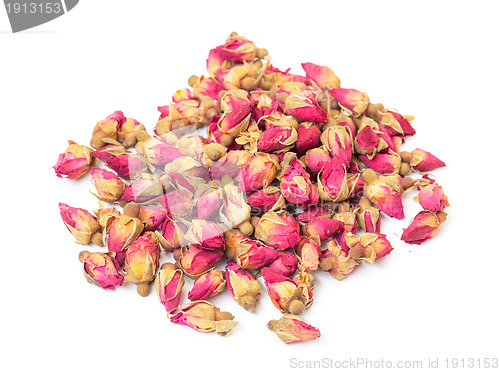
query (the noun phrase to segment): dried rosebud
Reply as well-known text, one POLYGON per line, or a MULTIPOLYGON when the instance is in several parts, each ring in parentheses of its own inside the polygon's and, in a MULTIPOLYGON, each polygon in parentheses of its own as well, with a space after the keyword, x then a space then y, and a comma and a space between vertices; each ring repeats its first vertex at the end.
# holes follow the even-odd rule
POLYGON ((277 211, 285 208, 286 204, 285 200, 279 188, 273 186, 269 186, 252 194, 247 200, 247 204, 251 206, 255 210, 259 211, 259 214, 267 212, 271 210, 273 211, 277 211))
POLYGON ((222 292, 226 285, 226 281, 224 278, 224 273, 220 270, 216 269, 212 269, 211 271, 204 274, 199 277, 194 281, 192 290, 188 293, 188 297, 190 301, 204 300, 204 299, 212 297, 222 292))
POLYGON ((357 230, 357 224, 356 215, 353 209, 348 202, 342 202, 338 207, 337 211, 332 218, 340 221, 344 223, 342 228, 334 237, 335 239, 340 245, 345 252, 349 252, 349 248, 345 241, 345 235, 349 233, 355 234, 357 230))
POLYGON ((354 89, 337 88, 329 90, 331 95, 338 101, 339 105, 355 117, 361 116, 366 110, 368 106, 369 102, 369 98, 367 94, 354 89))
POLYGON ((125 147, 118 145, 109 145, 92 152, 91 155, 92 155, 105 163, 121 177, 125 179, 130 179, 135 177, 146 170, 146 165, 140 155, 131 153, 126 151, 125 147))
POLYGON ((285 104, 285 112, 301 121, 308 121, 316 123, 323 123, 327 121, 328 117, 327 112, 322 109, 318 103, 312 91, 300 89, 295 89, 286 97, 285 104))
POLYGON ((168 313, 171 312, 179 306, 181 293, 185 282, 182 270, 176 268, 174 264, 170 263, 163 264, 155 278, 155 286, 158 297, 168 313))
POLYGON ((368 167, 378 173, 386 175, 395 174, 399 173, 401 165, 401 159, 399 155, 389 150, 390 152, 386 154, 377 154, 371 159, 363 154, 357 158, 362 162, 368 167))
POLYGON ((261 217, 255 229, 255 237, 280 251, 294 247, 302 240, 299 232, 299 226, 293 216, 287 214, 279 215, 272 211, 269 211, 261 217))
POLYGON ((86 210, 81 208, 70 207, 69 205, 63 203, 59 203, 59 208, 61 217, 66 227, 77 240, 77 243, 85 245, 90 243, 93 234, 99 231, 100 227, 96 217, 86 210))
POLYGON ((422 211, 417 214, 404 231, 401 237, 402 240, 410 244, 420 244, 433 237, 438 233, 441 223, 445 221, 446 217, 445 213, 441 211, 437 212, 426 211, 422 211))
POLYGON ((239 266, 244 269, 251 270, 259 269, 268 264, 276 260, 278 256, 278 251, 259 242, 245 237, 238 245, 236 250, 234 259, 239 266))
POLYGON ((244 37, 239 35, 233 32, 227 40, 226 43, 215 48, 216 52, 223 58, 230 61, 240 63, 244 61, 253 61, 257 56, 257 48, 254 43, 250 41, 244 37))
POLYGON ((318 269, 319 261, 321 254, 320 246, 321 242, 318 236, 316 235, 310 237, 304 237, 298 245, 296 249, 297 254, 300 259, 300 264, 306 272, 314 271, 318 269))
POLYGON ((306 73, 306 77, 312 80, 322 89, 332 89, 340 87, 340 80, 330 68, 326 66, 322 66, 311 63, 306 63, 300 64, 306 73))
POLYGON ((359 207, 356 211, 356 215, 357 221, 359 225, 365 232, 370 233, 380 233, 380 214, 378 209, 372 206, 370 202, 366 197, 362 197, 359 202, 359 207))
POLYGON ((127 186, 120 199, 125 202, 131 202, 144 203, 163 195, 163 188, 160 182, 152 175, 146 173, 142 175, 142 177, 137 179, 127 186))
POLYGON ((218 51, 214 48, 215 49, 210 50, 207 60, 206 59, 207 65, 207 70, 210 75, 210 76, 214 77, 219 70, 224 69, 228 67, 230 67, 230 62, 223 58, 218 51))
POLYGON ((240 189, 245 191, 248 193, 268 186, 275 178, 278 172, 279 166, 279 160, 276 155, 261 153, 256 153, 255 156, 249 159, 246 165, 241 168, 240 189))
POLYGON ((444 193, 441 186, 436 183, 432 183, 422 188, 418 195, 417 194, 416 199, 424 209, 429 211, 436 212, 444 210, 448 206, 449 206, 447 197, 444 193))
POLYGON ((321 256, 319 266, 323 271, 328 271, 330 275, 334 278, 338 280, 342 280, 349 274, 353 271, 358 264, 355 260, 336 243, 335 240, 332 240, 327 243, 327 249, 323 250, 321 256))
POLYGON ((298 261, 296 256, 292 253, 288 251, 282 251, 278 253, 278 257, 271 263, 267 267, 271 269, 275 272, 282 275, 286 276, 290 276, 294 274, 297 269, 298 265, 298 261))
POLYGON ((221 189, 217 183, 212 182, 207 184, 206 184, 199 187, 194 197, 195 199, 195 204, 197 208, 198 218, 201 219, 206 219, 211 216, 217 211, 219 210, 222 204, 223 193, 221 189))
POLYGON ((101 168, 93 168, 91 171, 91 176, 92 182, 96 189, 97 190, 97 194, 92 193, 100 200, 104 201, 108 203, 112 203, 119 199, 122 195, 126 187, 123 181, 114 173, 101 168))
POLYGON ((239 322, 233 321, 234 317, 229 312, 220 312, 220 310, 212 304, 206 301, 194 301, 180 308, 177 313, 170 318, 171 322, 188 326, 196 331, 206 333, 215 331, 219 336, 226 336, 239 322))
POLYGON ((136 120, 131 118, 127 118, 120 126, 117 134, 119 139, 124 147, 128 148, 136 145, 137 141, 137 134, 140 132, 145 132, 146 130, 143 124, 142 124, 136 120))
POLYGON ((68 141, 69 147, 61 154, 60 154, 54 167, 56 175, 61 178, 77 179, 83 176, 89 169, 92 159, 91 153, 92 149, 82 145, 78 145, 75 141, 68 141))
POLYGON ((391 217, 402 219, 404 218, 404 212, 401 195, 401 190, 398 184, 389 177, 379 176, 377 177, 374 171, 369 169, 363 172, 363 177, 365 181, 364 188, 364 192, 366 196, 377 208, 391 217))
POLYGON ((403 161, 407 162, 415 169, 420 172, 426 172, 431 171, 437 168, 446 166, 446 164, 442 161, 430 153, 421 149, 417 148, 410 153, 406 152, 403 152, 400 154, 403 160, 403 161))
POLYGON ((266 152, 271 153, 269 152, 281 153, 285 152, 292 148, 297 140, 297 131, 293 126, 289 125, 275 125, 271 124, 262 134, 260 138, 257 143, 257 147, 258 151, 266 152))
POLYGON ((159 249, 158 240, 155 234, 151 233, 147 233, 140 236, 130 244, 126 251, 125 262, 125 266, 123 270, 125 279, 133 283, 148 283, 152 281, 159 266, 159 249))
POLYGON ((295 157, 293 157, 288 167, 284 168, 284 173, 280 180, 281 191, 284 197, 288 202, 302 205, 305 207, 317 204, 319 200, 318 188, 311 182, 309 174, 305 170, 303 164, 295 157))
POLYGON ((235 179, 239 176, 241 167, 247 164, 248 160, 253 156, 250 152, 243 150, 231 150, 217 161, 213 165, 210 170, 211 176, 215 179, 221 179, 224 175, 228 175, 234 179, 235 179))
POLYGON ((122 286, 124 278, 118 271, 119 269, 119 264, 110 254, 104 253, 90 253, 84 250, 80 255, 83 265, 84 274, 88 282, 105 289, 114 289, 115 286, 122 286))
POLYGON ((382 257, 390 253, 393 249, 390 243, 384 234, 365 233, 359 237, 353 234, 349 233, 345 235, 346 242, 349 248, 349 254, 355 261, 365 261, 372 263, 378 258, 382 257))
POLYGON ((315 174, 319 173, 324 166, 332 159, 329 154, 323 147, 319 147, 308 150, 305 156, 305 163, 310 171, 315 174))
POLYGON ((307 308, 311 306, 313 300, 311 289, 305 284, 298 285, 295 281, 283 275, 277 273, 265 266, 261 271, 270 298, 274 306, 283 313, 290 313, 295 315, 299 315, 307 308))
POLYGON ((295 148, 298 153, 302 154, 313 148, 319 147, 321 142, 320 139, 321 135, 321 131, 318 126, 313 123, 309 122, 305 122, 300 124, 297 133, 297 140, 295 144, 295 148))
POLYGON ((211 250, 203 249, 192 246, 188 249, 182 248, 180 257, 178 261, 179 266, 189 278, 195 278, 211 269, 216 263, 220 261, 224 254, 224 252, 219 250, 211 250))
MULTIPOLYGON (((404 116, 396 112, 392 111, 389 110, 388 113, 394 117, 398 122, 401 128, 403 133, 399 133, 405 135, 403 136, 411 136, 415 134, 416 133, 415 129, 411 126, 410 122, 412 118, 408 116, 404 116)), ((390 135, 397 135, 398 133, 398 132, 389 127, 385 126, 386 129, 390 135)))
POLYGON ((358 131, 355 138, 354 142, 354 146, 356 153, 367 155, 372 158, 376 153, 380 151, 388 145, 385 142, 381 140, 375 131, 372 127, 368 125, 363 125, 358 131))
POLYGON ((249 220, 250 218, 251 207, 246 202, 246 198, 244 193, 239 191, 239 188, 234 183, 233 179, 229 176, 224 176, 222 179, 223 188, 225 196, 224 200, 224 204, 221 209, 219 216, 221 221, 231 228, 236 227, 249 220))
POLYGON ((314 327, 301 318, 290 314, 285 314, 278 320, 272 320, 268 322, 267 326, 269 329, 277 334, 281 341, 287 344, 300 342, 314 340, 320 337, 320 332, 318 328, 314 327))
POLYGON ((99 149, 106 145, 105 139, 116 140, 119 127, 124 123, 126 119, 121 111, 115 111, 115 112, 97 123, 96 124, 92 132, 92 138, 90 142, 91 147, 95 149, 99 149))
POLYGON ((232 259, 226 264, 225 276, 229 293, 234 300, 247 311, 254 311, 257 303, 257 301, 261 294, 260 291, 260 283, 247 271, 238 266, 232 259))
POLYGON ((350 163, 352 156, 353 149, 352 148, 352 142, 351 135, 347 127, 338 125, 328 127, 326 130, 324 130, 321 136, 321 141, 326 149, 330 154, 333 157, 337 156, 341 158, 343 162, 346 166, 350 163))
POLYGON ((164 207, 168 209, 173 216, 178 217, 185 217, 189 216, 192 212, 193 206, 193 194, 186 190, 175 190, 177 191, 172 191, 158 197, 158 202, 164 207))
POLYGON ((318 175, 318 185, 319 195, 322 200, 328 201, 339 202, 345 200, 349 197, 350 191, 348 185, 346 168, 342 158, 335 156, 329 161, 328 161, 318 175))
POLYGON ((247 129, 252 115, 252 112, 256 104, 250 97, 247 91, 235 88, 231 88, 222 98, 220 102, 221 108, 223 113, 217 125, 219 129, 224 133, 226 133, 233 137, 237 136, 241 132, 247 129))
POLYGON ((223 89, 217 80, 211 77, 205 78, 202 74, 197 80, 193 86, 193 96, 201 100, 206 96, 207 96, 216 101, 218 101, 219 94, 223 89))
POLYGON ((182 225, 177 220, 173 219, 169 216, 167 216, 164 221, 161 230, 161 237, 159 237, 160 242, 162 246, 165 250, 170 251, 176 248, 180 248, 182 246, 186 243, 185 238, 185 230, 182 225))
POLYGON ((136 149, 138 153, 143 155, 147 162, 155 166, 162 167, 166 164, 175 160, 182 157, 184 155, 178 149, 167 142, 158 137, 150 137, 145 140, 137 142, 136 149))
POLYGON ((141 220, 137 218, 131 217, 127 215, 120 215, 115 218, 111 224, 109 229, 108 244, 108 249, 112 252, 118 253, 125 249, 140 235, 144 228, 144 226, 141 220))
POLYGON ((137 216, 144 224, 144 231, 153 231, 157 230, 161 228, 167 216, 168 211, 164 208, 159 206, 150 205, 140 207, 139 212, 137 216))
POLYGON ((203 220, 197 219, 193 219, 185 235, 185 239, 192 244, 193 248, 194 247, 210 250, 219 249, 224 247, 224 238, 222 233, 218 226, 214 222, 203 220))
POLYGON ((329 239, 339 232, 343 228, 344 224, 343 222, 335 219, 333 219, 328 216, 322 216, 314 218, 304 226, 304 229, 310 237, 314 236, 318 236, 321 241, 325 241, 329 239))

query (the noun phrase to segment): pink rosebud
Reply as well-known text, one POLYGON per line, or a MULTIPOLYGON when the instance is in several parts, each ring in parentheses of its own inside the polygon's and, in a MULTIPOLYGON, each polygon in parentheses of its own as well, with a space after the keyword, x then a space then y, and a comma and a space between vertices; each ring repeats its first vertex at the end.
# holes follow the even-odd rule
POLYGON ((416 198, 420 204, 424 209, 429 211, 436 212, 441 211, 448 206, 449 206, 447 197, 444 193, 441 186, 437 183, 433 183, 422 188, 416 198))
POLYGON ((324 166, 332 159, 329 154, 323 147, 319 147, 308 150, 305 156, 305 162, 310 171, 315 174, 319 173, 324 166))
POLYGON ((446 166, 446 164, 442 161, 430 153, 421 149, 417 148, 418 149, 414 149, 408 157, 406 152, 402 152, 401 155, 404 161, 409 160, 410 165, 417 170, 421 172, 426 172, 431 171, 438 168, 446 166))
MULTIPOLYGON (((403 131, 402 135, 407 136, 411 136, 415 134, 416 132, 406 117, 396 112, 392 111, 388 111, 398 122, 400 125, 403 131)), ((393 130, 392 131, 387 127, 386 128, 388 131, 389 135, 395 135, 400 134, 393 130)))
POLYGON ((342 159, 335 155, 323 168, 318 175, 318 183, 319 195, 322 200, 328 201, 339 202, 345 200, 349 197, 349 190, 347 180, 347 174, 345 165, 342 159))
POLYGON ((68 141, 69 147, 61 154, 60 154, 54 167, 57 176, 61 178, 76 179, 82 177, 89 169, 92 159, 91 153, 92 149, 83 145, 79 145, 73 141, 68 141))
POLYGON ((257 191, 250 196, 247 200, 247 204, 251 206, 255 210, 259 211, 259 214, 274 210, 274 211, 282 209, 285 205, 284 199, 279 188, 275 187, 269 187, 257 191))
POLYGON ((437 212, 425 211, 420 211, 415 217, 404 231, 401 237, 402 240, 410 244, 420 244, 433 237, 438 233, 441 223, 445 221, 446 217, 445 213, 441 211, 437 212))
POLYGON ((216 73, 222 69, 229 66, 229 62, 226 61, 220 54, 216 49, 211 49, 209 53, 208 57, 206 61, 207 65, 207 70, 210 75, 210 76, 215 77, 216 73))
POLYGON ((183 271, 176 268, 174 264, 170 263, 164 263, 156 276, 155 282, 155 286, 158 297, 168 313, 170 313, 179 306, 180 298, 185 281, 183 271))
POLYGON ((216 101, 220 100, 219 99, 219 93, 224 89, 215 78, 210 77, 206 78, 202 75, 199 79, 195 86, 193 86, 193 95, 200 100, 207 96, 216 101))
POLYGON ((321 135, 321 131, 318 126, 312 123, 305 122, 305 123, 300 124, 297 134, 297 140, 295 144, 295 148, 298 153, 302 154, 309 150, 320 146, 321 141, 320 140, 321 135))
POLYGON ((341 230, 344 225, 344 222, 325 216, 320 217, 315 217, 308 223, 304 226, 305 230, 309 236, 318 236, 321 241, 326 241, 332 237, 341 230))
POLYGON ((344 108, 355 117, 361 116, 366 110, 368 106, 369 102, 369 98, 367 94, 354 89, 336 88, 329 91, 332 95, 338 102, 340 106, 344 108))
POLYGON ((379 150, 379 137, 373 128, 367 125, 359 130, 356 135, 354 144, 356 152, 360 154, 373 155, 379 150))
POLYGON ((333 126, 329 127, 322 133, 321 137, 321 141, 325 147, 325 149, 329 151, 331 156, 333 157, 337 156, 341 158, 343 162, 346 166, 350 163, 352 156, 353 151, 351 135, 347 127, 338 125, 333 126))
POLYGON ((304 76, 289 73, 290 68, 284 71, 282 71, 275 67, 270 64, 269 65, 265 72, 266 79, 277 83, 278 87, 281 87, 287 83, 292 82, 297 83, 301 83, 307 85, 309 84, 309 79, 304 76))
POLYGON ((283 196, 288 202, 298 204, 304 205, 305 207, 317 204, 319 200, 318 192, 316 186, 312 184, 309 174, 305 170, 301 162, 295 157, 291 161, 289 167, 284 172, 283 176, 280 181, 280 185, 283 196))
POLYGON ((161 167, 168 163, 172 162, 176 159, 183 157, 182 153, 178 149, 167 142, 163 140, 158 137, 149 137, 148 139, 139 142, 136 146, 137 151, 144 156, 147 161, 153 165, 161 167))
POLYGON ((294 274, 297 269, 298 265, 298 261, 296 256, 292 253, 288 251, 282 251, 278 253, 278 257, 270 264, 267 267, 278 274, 280 274, 288 277, 294 274))
POLYGON ((246 165, 241 168, 240 189, 245 191, 248 193, 268 186, 275 178, 278 172, 279 166, 279 160, 275 155, 263 153, 256 153, 255 156, 249 159, 246 165))
POLYGON ((293 126, 276 126, 271 123, 270 127, 265 130, 260 138, 257 142, 257 150, 268 153, 273 152, 279 153, 287 151, 293 147, 297 139, 297 132, 293 126))
POLYGON ((224 252, 219 250, 211 250, 203 249, 192 246, 188 249, 182 248, 182 252, 178 262, 180 266, 186 275, 191 278, 195 278, 206 272, 212 268, 216 263, 220 261, 224 254, 224 252))
POLYGON ((200 248, 208 250, 213 250, 218 249, 224 247, 224 238, 222 233, 219 228, 214 222, 203 220, 197 219, 193 219, 185 235, 185 239, 192 244, 193 247, 200 248))
POLYGON ((299 226, 293 216, 287 214, 279 215, 272 211, 269 211, 261 217, 255 229, 255 237, 280 251, 294 247, 302 240, 299 232, 299 226))
POLYGON ((249 270, 254 270, 259 269, 277 259, 279 253, 274 249, 269 247, 257 241, 250 239, 246 239, 240 244, 241 251, 235 258, 236 262, 241 268, 249 270))
POLYGON ((234 184, 234 180, 228 176, 224 176, 221 181, 223 185, 224 194, 225 194, 224 204, 220 211, 219 216, 220 220, 227 226, 230 228, 236 227, 249 220, 250 219, 251 207, 246 202, 246 196, 243 192, 239 191, 239 187, 234 184))
POLYGON ((210 170, 212 178, 217 179, 221 179, 224 175, 228 175, 232 178, 235 179, 239 177, 241 167, 247 164, 248 160, 253 156, 250 152, 243 150, 231 150, 217 161, 213 165, 210 170))
POLYGON ((215 48, 216 53, 217 53, 223 58, 230 61, 240 63, 244 61, 253 61, 256 57, 257 53, 257 49, 254 43, 243 37, 239 35, 234 36, 229 38, 226 43, 215 48))
POLYGON ((91 155, 97 158, 105 163, 121 177, 125 179, 131 179, 146 170, 146 166, 141 156, 126 151, 126 150, 123 146, 115 145, 109 145, 92 152, 91 155))
POLYGON ((236 264, 234 260, 229 260, 226 266, 225 276, 229 293, 234 300, 247 311, 254 311, 259 297, 260 297, 260 284, 250 273, 236 264))
POLYGON ((355 261, 366 261, 373 264, 376 258, 380 258, 390 253, 393 249, 391 245, 384 234, 363 233, 360 237, 350 233, 345 236, 347 244, 349 248, 349 254, 355 261))
POLYGON ((150 205, 140 207, 138 216, 137 217, 145 224, 144 231, 154 231, 160 229, 164 222, 168 212, 165 208, 158 206, 150 205))
POLYGON ((370 202, 366 197, 362 197, 359 202, 359 209, 356 210, 356 215, 359 226, 366 232, 371 233, 380 233, 380 214, 378 209, 373 207, 370 202))
POLYGON ((401 159, 399 155, 393 152, 385 154, 377 154, 371 159, 365 155, 361 155, 357 158, 362 162, 368 167, 372 169, 377 173, 389 175, 398 173, 401 165, 401 159))
POLYGON ((165 250, 170 251, 174 249, 179 248, 186 244, 185 237, 185 229, 182 224, 168 216, 165 219, 161 229, 161 234, 163 239, 159 238, 162 245, 165 250))
POLYGON ((308 323, 300 317, 288 314, 284 314, 279 320, 271 320, 267 325, 269 329, 277 334, 281 341, 287 344, 292 343, 304 342, 305 341, 314 340, 320 337, 320 330, 308 323))
POLYGON ((224 278, 224 273, 220 270, 216 269, 212 269, 211 271, 204 274, 199 277, 194 281, 192 290, 188 293, 188 297, 190 301, 204 300, 204 299, 212 297, 222 292, 226 285, 226 281, 224 278))
POLYGON ((136 145, 137 141, 137 133, 145 130, 145 126, 135 119, 131 118, 127 118, 120 126, 118 132, 118 138, 124 147, 128 148, 136 145))
POLYGON ((287 312, 296 315, 300 314, 307 308, 311 306, 312 302, 312 290, 305 284, 298 285, 295 281, 283 275, 274 272, 271 268, 266 267, 261 270, 262 275, 264 279, 268 294, 274 306, 283 313, 287 312))
POLYGON ((117 175, 112 172, 99 168, 93 168, 91 171, 91 176, 92 182, 95 187, 97 192, 96 197, 100 200, 110 203, 113 203, 121 197, 126 187, 124 183, 117 175))
POLYGON ((121 286, 124 280, 123 276, 118 272, 119 268, 118 262, 108 254, 104 253, 90 253, 85 251, 81 253, 83 260, 83 267, 85 276, 88 282, 105 289, 114 289, 115 286, 121 286))
POLYGON ((197 208, 198 218, 203 220, 211 216, 220 209, 222 203, 221 199, 223 198, 222 193, 222 189, 214 185, 208 184, 207 185, 199 188, 195 197, 196 201, 195 204, 197 208))
POLYGON ((127 215, 120 215, 114 218, 109 229, 108 242, 108 249, 112 252, 118 253, 124 250, 140 235, 144 228, 144 226, 141 220, 127 215))
POLYGON ((194 301, 180 308, 177 313, 170 318, 171 322, 177 324, 185 325, 199 332, 207 333, 215 331, 218 335, 225 336, 239 323, 233 320, 234 316, 227 312, 222 312, 212 304, 206 301, 194 301))
POLYGON ((387 177, 381 176, 377 177, 372 170, 365 170, 362 177, 365 179, 364 190, 366 196, 377 208, 391 217, 402 219, 404 218, 404 210, 402 202, 401 193, 399 186, 393 182, 388 182, 391 180, 387 177))
POLYGON ((193 195, 189 191, 175 190, 158 197, 158 201, 161 205, 169 210, 173 216, 178 217, 185 217, 191 214, 193 206, 193 195))
POLYGON ((301 121, 308 121, 318 123, 323 123, 327 121, 328 117, 327 112, 322 109, 317 101, 313 92, 309 90, 294 89, 287 97, 285 101, 285 112, 301 121))
POLYGON ((346 251, 342 250, 335 240, 330 240, 327 244, 327 249, 323 250, 321 255, 319 267, 324 271, 328 271, 330 275, 334 278, 338 280, 342 280, 353 271, 358 264, 346 251))
POLYGON ((157 236, 151 233, 147 233, 140 236, 130 244, 126 251, 125 262, 125 266, 123 270, 125 279, 133 283, 150 283, 154 278, 159 265, 159 253, 160 255, 157 236))
POLYGON ((302 63, 301 65, 306 73, 306 77, 312 80, 322 89, 332 89, 340 87, 340 80, 330 68, 326 66, 322 66, 311 63, 302 63))
POLYGON ((319 261, 321 254, 320 246, 321 242, 317 235, 310 237, 304 237, 297 247, 296 251, 300 259, 300 264, 306 272, 314 271, 318 269, 319 261))
POLYGON ((153 199, 157 198, 163 194, 163 188, 161 184, 154 176, 144 173, 142 177, 137 179, 127 186, 120 199, 125 202, 132 202, 143 203, 153 199))
POLYGON ((86 210, 81 208, 75 208, 63 203, 59 203, 59 208, 61 217, 66 227, 77 240, 77 243, 86 245, 90 243, 93 234, 99 230, 99 223, 96 217, 94 216, 86 210))
POLYGON ((125 122, 126 118, 121 111, 115 111, 115 112, 97 123, 96 124, 92 132, 92 137, 90 143, 93 148, 97 149, 101 148, 107 144, 102 140, 106 139, 117 140, 118 132, 121 125, 125 122))
POLYGON ((224 133, 226 133, 234 137, 247 128, 250 123, 251 114, 257 104, 250 97, 247 91, 235 88, 231 88, 222 98, 220 101, 221 108, 223 113, 217 125, 220 130, 224 133))

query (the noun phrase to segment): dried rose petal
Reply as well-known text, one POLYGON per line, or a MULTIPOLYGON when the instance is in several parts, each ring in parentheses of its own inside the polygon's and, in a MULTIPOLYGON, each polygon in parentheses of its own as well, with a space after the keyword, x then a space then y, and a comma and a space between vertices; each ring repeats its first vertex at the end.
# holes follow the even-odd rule
POLYGON ((61 178, 77 179, 83 176, 89 169, 92 159, 91 153, 92 149, 83 145, 79 145, 73 141, 68 141, 69 147, 61 154, 60 154, 54 167, 57 176, 61 178))
POLYGON ((300 342, 314 340, 320 337, 320 332, 318 328, 314 327, 301 318, 290 314, 285 314, 278 320, 271 320, 267 325, 269 329, 277 334, 281 341, 287 344, 300 342))

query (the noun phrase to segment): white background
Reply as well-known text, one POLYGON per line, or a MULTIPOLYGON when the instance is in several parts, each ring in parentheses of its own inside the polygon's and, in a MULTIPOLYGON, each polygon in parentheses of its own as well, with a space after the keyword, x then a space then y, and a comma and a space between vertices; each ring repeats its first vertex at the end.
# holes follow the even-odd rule
MULTIPOLYGON (((187 370, 289 370, 291 357, 300 360, 366 358, 391 361, 440 359, 440 367, 444 367, 444 358, 500 358, 499 254, 498 181, 499 102, 498 11, 494 1, 345 2, 329 1, 282 2, 260 1, 163 1, 83 0, 65 16, 26 32, 11 35, 5 10, 0 9, 0 121, 2 129, 2 207, 0 272, 2 285, 1 337, 7 344, 0 349, 0 360, 7 371, 46 370, 187 370), (274 64, 301 74, 300 61, 329 65, 342 80, 342 86, 366 91, 372 100, 415 116, 416 135, 403 147, 407 150, 422 146, 444 160, 448 166, 433 172, 449 197, 448 219, 437 237, 421 246, 408 246, 398 239, 408 221, 382 221, 382 228, 395 247, 393 253, 371 266, 365 263, 342 283, 318 272, 313 306, 302 315, 321 330, 323 337, 313 342, 287 346, 265 327, 267 322, 280 316, 264 292, 256 313, 248 314, 224 293, 213 300, 216 305, 234 314, 240 323, 226 339, 170 323, 155 294, 140 299, 131 285, 108 292, 86 283, 77 256, 82 247, 76 244, 59 217, 58 201, 93 210, 97 207, 88 175, 77 182, 57 178, 51 168, 69 139, 88 145, 93 124, 118 109, 144 123, 151 131, 158 117, 157 106, 167 104, 173 92, 186 86, 190 74, 203 74, 209 49, 221 43, 234 30, 269 50, 274 64)), ((409 194, 405 199, 409 218, 420 210, 409 194)))

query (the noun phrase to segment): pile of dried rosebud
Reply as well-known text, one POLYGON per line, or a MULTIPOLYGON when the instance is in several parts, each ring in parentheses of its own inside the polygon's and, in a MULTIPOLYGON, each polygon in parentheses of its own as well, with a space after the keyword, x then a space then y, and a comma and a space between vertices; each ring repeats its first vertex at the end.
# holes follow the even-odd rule
POLYGON ((247 311, 255 310, 261 292, 260 275, 275 307, 284 314, 279 320, 271 320, 267 325, 285 343, 317 339, 320 331, 298 316, 313 303, 314 278, 311 273, 319 269, 329 272, 334 279, 342 280, 364 261, 371 263, 391 252, 393 248, 380 229, 382 214, 398 219, 404 218, 402 194, 410 188, 419 188, 417 199, 423 209, 403 232, 401 240, 417 245, 436 235, 446 215, 442 210, 449 204, 441 186, 427 175, 417 180, 407 176, 413 172, 421 174, 446 165, 425 150, 399 151, 405 136, 416 134, 409 117, 370 102, 366 94, 354 89, 340 88, 340 80, 330 68, 309 63, 302 64, 306 76, 292 74, 272 66, 267 51, 233 32, 224 44, 211 50, 207 61, 208 77, 191 76, 187 82, 193 88, 176 91, 169 106, 159 107, 161 115, 151 136, 142 124, 118 111, 95 124, 90 144, 94 149, 71 142, 54 167, 57 176, 73 179, 83 176, 92 166, 91 177, 100 208, 93 213, 61 203, 59 207, 63 222, 79 243, 107 246, 108 253, 81 251, 80 258, 88 281, 108 290, 122 285, 125 280, 136 284, 139 295, 148 295, 152 281, 171 322, 186 325, 200 332, 215 332, 224 336, 238 324, 230 313, 223 312, 206 300, 222 292, 226 286, 231 297, 247 311), (195 280, 188 294, 189 304, 179 304, 186 277, 195 280), (175 263, 167 262, 160 266, 160 251, 173 252, 175 263), (199 134, 203 125, 208 125, 206 138, 199 134), (96 167, 97 159, 111 170, 96 167))

